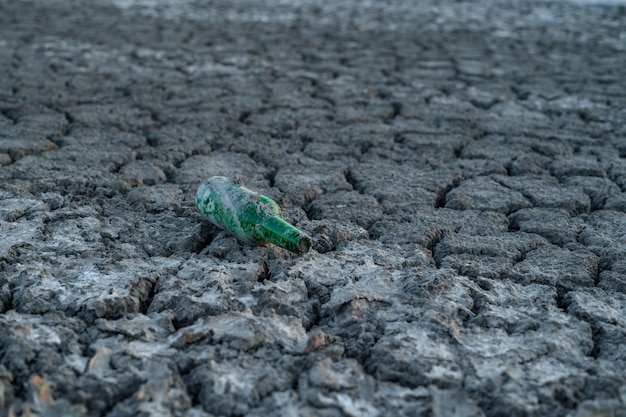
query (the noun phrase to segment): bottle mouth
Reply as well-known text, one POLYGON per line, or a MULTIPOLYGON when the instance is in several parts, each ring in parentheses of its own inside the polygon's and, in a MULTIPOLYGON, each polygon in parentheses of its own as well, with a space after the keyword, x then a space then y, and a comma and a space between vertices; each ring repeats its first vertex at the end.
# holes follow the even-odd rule
POLYGON ((303 254, 309 251, 312 245, 312 242, 310 237, 306 235, 302 235, 300 240, 297 245, 297 251, 295 251, 299 254, 303 254))

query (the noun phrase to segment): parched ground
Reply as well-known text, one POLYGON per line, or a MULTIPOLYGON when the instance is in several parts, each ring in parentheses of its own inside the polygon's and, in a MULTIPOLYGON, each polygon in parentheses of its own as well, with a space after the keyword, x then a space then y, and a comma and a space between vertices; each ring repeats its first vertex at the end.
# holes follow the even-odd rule
POLYGON ((563 2, 276 0, 191 1, 121 0, 0 0, 0 416, 459 416, 625 416, 626 407, 626 6, 563 2), (287 219, 314 237, 314 249, 300 257, 274 247, 247 247, 209 224, 193 207, 195 189, 211 174, 242 178, 246 185, 277 200, 287 219))

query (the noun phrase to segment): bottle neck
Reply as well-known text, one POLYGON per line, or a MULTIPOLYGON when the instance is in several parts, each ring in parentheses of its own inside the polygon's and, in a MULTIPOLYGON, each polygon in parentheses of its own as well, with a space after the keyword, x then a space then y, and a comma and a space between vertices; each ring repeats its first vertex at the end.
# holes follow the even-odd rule
POLYGON ((256 226, 256 232, 259 236, 263 240, 285 248, 293 252, 300 254, 306 253, 311 248, 311 240, 308 236, 297 229, 277 216, 268 216, 256 226))

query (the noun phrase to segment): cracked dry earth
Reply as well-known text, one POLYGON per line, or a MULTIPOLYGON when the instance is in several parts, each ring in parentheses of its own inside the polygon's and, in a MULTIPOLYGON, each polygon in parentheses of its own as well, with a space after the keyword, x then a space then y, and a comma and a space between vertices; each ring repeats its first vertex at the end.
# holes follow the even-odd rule
POLYGON ((534 1, 489 2, 407 1, 388 2, 244 0, 222 1, 76 0, 0 1, 0 416, 573 416, 626 416, 626 6, 534 1), (247 186, 276 199, 288 220, 314 237, 313 250, 299 257, 276 247, 247 247, 209 224, 193 207, 197 186, 210 175, 240 176, 247 186))

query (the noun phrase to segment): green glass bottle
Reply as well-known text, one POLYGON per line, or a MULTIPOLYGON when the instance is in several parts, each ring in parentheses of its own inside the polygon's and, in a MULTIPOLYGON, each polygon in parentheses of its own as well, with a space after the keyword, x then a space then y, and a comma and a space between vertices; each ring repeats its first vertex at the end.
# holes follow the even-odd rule
POLYGON ((262 245, 269 243, 277 245, 296 253, 301 254, 305 253, 311 248, 311 238, 304 233, 282 219, 279 206, 269 198, 235 183, 222 176, 216 176, 210 178, 198 188, 196 195, 196 205, 200 213, 205 216, 215 225, 229 232, 239 239, 249 244, 262 245))

